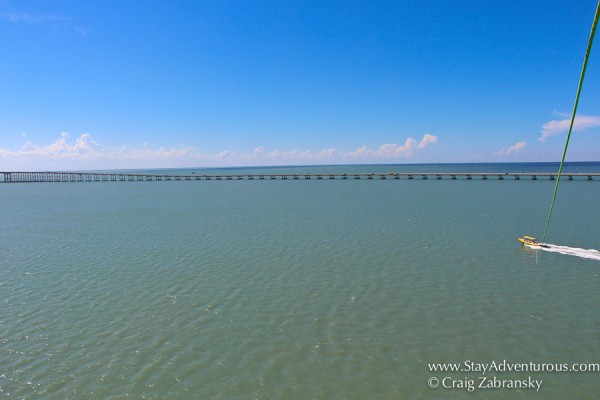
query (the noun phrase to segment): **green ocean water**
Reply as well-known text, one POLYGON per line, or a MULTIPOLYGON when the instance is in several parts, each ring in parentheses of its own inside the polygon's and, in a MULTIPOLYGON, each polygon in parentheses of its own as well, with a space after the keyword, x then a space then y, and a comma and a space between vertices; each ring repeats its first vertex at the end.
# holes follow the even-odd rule
MULTIPOLYGON (((428 363, 496 362, 521 363, 600 363, 600 261, 550 252, 537 253, 516 241, 522 234, 541 235, 554 185, 553 181, 377 180, 103 182, 0 184, 0 398, 37 399, 450 399, 477 398, 595 399, 600 389, 600 372, 551 372, 487 373, 501 379, 542 379, 541 389, 430 389, 429 378, 477 379, 481 374, 470 372, 430 372, 428 363)), ((600 182, 562 182, 547 242, 586 249, 600 249, 600 182)), ((443 172, 462 167, 430 166, 443 172)))

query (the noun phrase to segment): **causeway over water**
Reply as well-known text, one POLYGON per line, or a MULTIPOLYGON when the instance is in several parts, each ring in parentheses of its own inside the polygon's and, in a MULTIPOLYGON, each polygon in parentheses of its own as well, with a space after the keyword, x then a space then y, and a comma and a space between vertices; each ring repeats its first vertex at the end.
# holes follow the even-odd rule
MULTIPOLYGON (((556 180, 558 173, 538 172, 470 172, 448 173, 425 172, 413 173, 406 172, 368 173, 312 173, 300 174, 296 173, 260 174, 186 174, 120 173, 76 172, 52 172, 0 172, 0 183, 66 182, 158 181, 225 180, 304 180, 315 179, 319 180, 330 179, 393 179, 398 180, 403 179, 407 180, 418 179, 449 179, 453 180, 460 179, 470 180, 474 179, 485 180, 491 179, 498 180, 510 179, 515 180, 525 179, 530 180, 544 179, 549 180, 556 180)), ((600 180, 600 173, 562 173, 561 178, 569 180, 600 180)))

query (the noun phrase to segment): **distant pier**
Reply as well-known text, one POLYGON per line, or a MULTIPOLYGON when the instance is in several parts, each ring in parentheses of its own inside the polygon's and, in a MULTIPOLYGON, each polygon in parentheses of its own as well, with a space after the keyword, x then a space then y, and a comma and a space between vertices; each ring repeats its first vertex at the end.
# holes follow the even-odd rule
MULTIPOLYGON (((86 172, 0 172, 0 183, 66 182, 112 182, 155 181, 244 180, 330 180, 339 179, 343 180, 350 179, 354 180, 365 179, 386 179, 405 180, 428 179, 440 180, 444 179, 455 180, 459 179, 466 180, 503 180, 507 179, 516 180, 536 180, 540 179, 553 180, 557 179, 558 173, 518 173, 510 172, 500 173, 496 172, 492 173, 481 172, 439 173, 427 172, 411 173, 398 173, 394 172, 382 173, 339 173, 273 174, 188 174, 184 175, 178 174, 169 174, 86 172)), ((560 178, 570 180, 600 180, 600 173, 563 173, 560 178)))

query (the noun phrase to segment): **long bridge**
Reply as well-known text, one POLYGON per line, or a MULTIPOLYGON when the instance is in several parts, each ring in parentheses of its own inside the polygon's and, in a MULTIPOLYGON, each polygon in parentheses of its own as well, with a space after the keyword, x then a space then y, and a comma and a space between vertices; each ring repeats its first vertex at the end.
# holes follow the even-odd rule
MULTIPOLYGON (((394 172, 380 173, 311 173, 301 174, 297 173, 257 174, 169 174, 135 173, 85 172, 0 172, 0 183, 66 182, 114 182, 137 181, 175 181, 208 180, 307 180, 314 179, 318 180, 331 179, 394 179, 398 180, 403 179, 409 180, 418 179, 449 179, 454 180, 458 179, 469 180, 475 179, 484 180, 502 180, 506 179, 519 180, 523 179, 532 180, 544 179, 549 180, 556 180, 558 173, 514 172, 469 172, 447 173, 426 172, 404 173, 394 172)), ((571 180, 600 180, 600 173, 562 173, 560 178, 571 180)))

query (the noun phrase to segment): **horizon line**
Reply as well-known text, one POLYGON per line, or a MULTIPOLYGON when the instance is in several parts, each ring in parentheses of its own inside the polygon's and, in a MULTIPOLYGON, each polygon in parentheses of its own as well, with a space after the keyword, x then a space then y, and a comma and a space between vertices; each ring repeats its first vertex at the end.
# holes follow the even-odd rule
MULTIPOLYGON (((453 165, 466 165, 521 164, 560 164, 560 161, 500 161, 498 162, 436 162, 414 163, 374 163, 356 164, 352 163, 334 164, 308 164, 286 165, 254 165, 256 166, 247 165, 215 167, 214 166, 206 167, 199 166, 193 167, 168 167, 162 168, 158 167, 138 168, 122 168, 100 169, 71 169, 49 170, 28 170, 0 171, 1 173, 8 172, 63 172, 67 173, 76 172, 80 172, 84 173, 89 172, 132 171, 180 170, 213 170, 236 169, 258 169, 265 168, 269 169, 280 168, 296 168, 307 167, 311 168, 320 167, 343 167, 358 166, 362 167, 369 166, 410 166, 453 165)), ((565 164, 575 164, 600 163, 600 160, 590 160, 586 161, 565 161, 565 164)))

